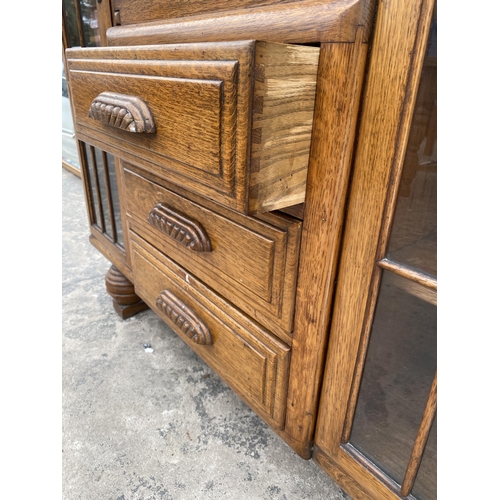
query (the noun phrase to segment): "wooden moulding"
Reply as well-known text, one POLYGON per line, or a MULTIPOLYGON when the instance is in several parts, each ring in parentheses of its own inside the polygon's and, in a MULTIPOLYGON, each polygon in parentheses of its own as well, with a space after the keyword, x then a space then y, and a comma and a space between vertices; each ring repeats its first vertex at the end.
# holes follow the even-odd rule
MULTIPOLYGON (((308 43, 315 42, 354 42, 357 28, 361 26, 370 26, 373 15, 375 2, 371 0, 310 0, 290 1, 266 0, 265 5, 260 0, 244 0, 221 2, 201 0, 177 3, 157 1, 140 2, 127 0, 119 0, 114 8, 120 10, 120 25, 107 30, 108 44, 114 46, 144 44, 157 44, 213 41, 232 41, 246 39, 260 39, 276 42, 308 43)), ((365 31, 363 42, 368 41, 369 31, 365 31)))
POLYGON ((389 3, 388 8, 379 10, 364 98, 363 115, 361 120, 348 207, 341 259, 337 276, 337 285, 332 320, 330 341, 324 376, 315 442, 328 455, 334 459, 342 442, 346 441, 344 429, 350 422, 345 422, 352 390, 354 396, 358 391, 360 378, 353 384, 358 362, 364 362, 359 349, 367 339, 362 337, 366 315, 370 307, 370 288, 388 191, 396 187, 390 184, 391 166, 402 166, 420 74, 420 70, 424 57, 433 6, 433 0, 413 0, 407 3, 389 3))

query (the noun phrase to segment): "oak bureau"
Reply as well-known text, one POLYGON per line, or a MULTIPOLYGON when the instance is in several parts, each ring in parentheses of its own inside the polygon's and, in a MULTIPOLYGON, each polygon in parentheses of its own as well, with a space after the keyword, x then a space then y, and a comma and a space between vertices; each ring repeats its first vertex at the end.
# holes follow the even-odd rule
POLYGON ((208 0, 96 0, 97 43, 86 43, 82 23, 80 47, 71 47, 64 24, 69 21, 63 7, 63 39, 66 71, 85 189, 92 244, 113 263, 104 281, 117 311, 124 319, 149 307, 155 311, 302 458, 314 458, 353 498, 434 498, 435 471, 422 459, 435 414, 435 388, 416 364, 411 384, 418 380, 426 397, 413 415, 421 411, 406 454, 387 461, 385 455, 350 441, 351 433, 357 440, 356 400, 363 397, 362 372, 370 373, 370 324, 376 331, 376 299, 388 285, 428 304, 435 303, 436 280, 432 271, 419 267, 432 252, 432 230, 426 226, 418 237, 397 240, 395 228, 405 178, 413 197, 427 196, 418 220, 429 212, 429 191, 434 172, 430 103, 433 86, 427 86, 420 109, 419 86, 432 62, 428 50, 436 8, 431 0, 314 0, 208 0), (431 160, 408 168, 409 149, 431 160), (413 121, 420 112, 425 123, 417 134, 413 121), (416 254, 404 250, 415 243, 416 254))

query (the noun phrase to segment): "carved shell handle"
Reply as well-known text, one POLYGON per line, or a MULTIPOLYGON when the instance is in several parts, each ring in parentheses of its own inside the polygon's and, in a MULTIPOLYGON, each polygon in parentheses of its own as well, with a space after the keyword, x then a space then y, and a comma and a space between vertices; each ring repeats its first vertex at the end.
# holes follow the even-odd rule
POLYGON ((200 317, 169 290, 165 290, 161 292, 156 301, 157 307, 188 337, 195 343, 201 345, 213 345, 213 339, 208 327, 200 317))
POLYGON ((156 128, 152 114, 147 104, 140 98, 123 94, 118 94, 110 92, 103 92, 93 100, 88 113, 88 117, 110 126, 134 133, 156 133, 156 128))
POLYGON ((212 251, 211 241, 203 226, 197 221, 190 219, 184 214, 175 210, 163 203, 159 203, 152 208, 148 215, 148 221, 150 224, 189 249, 198 252, 208 252, 212 251))

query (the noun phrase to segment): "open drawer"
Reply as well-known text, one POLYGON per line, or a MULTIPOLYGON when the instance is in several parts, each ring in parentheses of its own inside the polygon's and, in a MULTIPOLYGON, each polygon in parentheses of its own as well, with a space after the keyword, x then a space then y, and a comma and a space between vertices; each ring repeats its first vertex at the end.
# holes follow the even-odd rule
POLYGON ((68 75, 75 121, 75 130, 78 138, 142 166, 159 176, 242 213, 275 210, 304 201, 315 95, 319 48, 313 47, 251 41, 82 49, 67 50, 68 75))

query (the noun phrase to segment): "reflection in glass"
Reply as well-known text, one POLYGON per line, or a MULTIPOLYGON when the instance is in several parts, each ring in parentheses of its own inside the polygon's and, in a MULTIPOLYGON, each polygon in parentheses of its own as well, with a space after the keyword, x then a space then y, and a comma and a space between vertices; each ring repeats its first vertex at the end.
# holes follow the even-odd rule
POLYGON ((64 20, 66 29, 66 33, 68 41, 68 47, 76 47, 81 45, 79 37, 78 22, 78 16, 76 11, 75 4, 74 0, 63 0, 63 4, 64 20))
POLYGON ((120 208, 118 188, 116 174, 116 170, 114 156, 110 154, 105 153, 107 160, 112 201, 112 208, 114 216, 115 225, 116 231, 116 243, 123 247, 124 247, 123 232, 123 228, 120 208))
MULTIPOLYGON (((63 32, 66 36, 65 38, 66 48, 75 47, 96 47, 101 45, 98 23, 96 0, 63 0, 63 32)), ((63 63, 62 88, 62 152, 63 166, 66 166, 79 168, 79 161, 77 151, 72 115, 67 86, 66 77, 63 63)))
POLYGON ((91 219, 91 223, 97 226, 103 232, 103 215, 101 211, 98 184, 98 178, 96 175, 94 155, 94 148, 84 142, 86 156, 85 161, 85 167, 87 172, 87 176, 89 188, 90 206, 92 214, 91 219))
MULTIPOLYGON (((436 317, 435 292, 388 271, 384 271, 381 284, 352 430, 349 442, 375 463, 398 483, 402 483, 436 369, 436 317)), ((425 483, 428 478, 421 478, 425 483)))
POLYGON ((98 20, 97 15, 96 0, 79 0, 83 26, 84 44, 85 47, 96 47, 101 45, 98 27, 98 20))
POLYGON ((99 229, 100 232, 106 235, 111 242, 124 250, 123 228, 120 207, 115 161, 113 155, 107 153, 86 143, 82 143, 85 147, 85 167, 89 189, 89 205, 91 213, 91 224, 99 229))
POLYGON ((425 58, 407 146, 397 204, 387 258, 414 268, 434 277, 437 276, 437 123, 437 63, 435 38, 437 33, 435 20, 431 28, 427 53, 425 58))
POLYGON ((68 93, 67 84, 64 68, 64 64, 62 64, 62 160, 79 169, 79 162, 77 150, 77 143, 75 137, 71 106, 68 93))
POLYGON ((98 21, 96 4, 96 0, 63 0, 63 10, 65 27, 67 39, 68 47, 95 47, 101 45, 98 26, 98 21))
POLYGON ((102 231, 112 237, 113 237, 110 207, 110 201, 108 197, 107 184, 107 173, 105 169, 107 166, 104 162, 104 155, 106 154, 99 150, 97 150, 95 155, 98 180, 99 191, 103 214, 104 224, 102 231))

